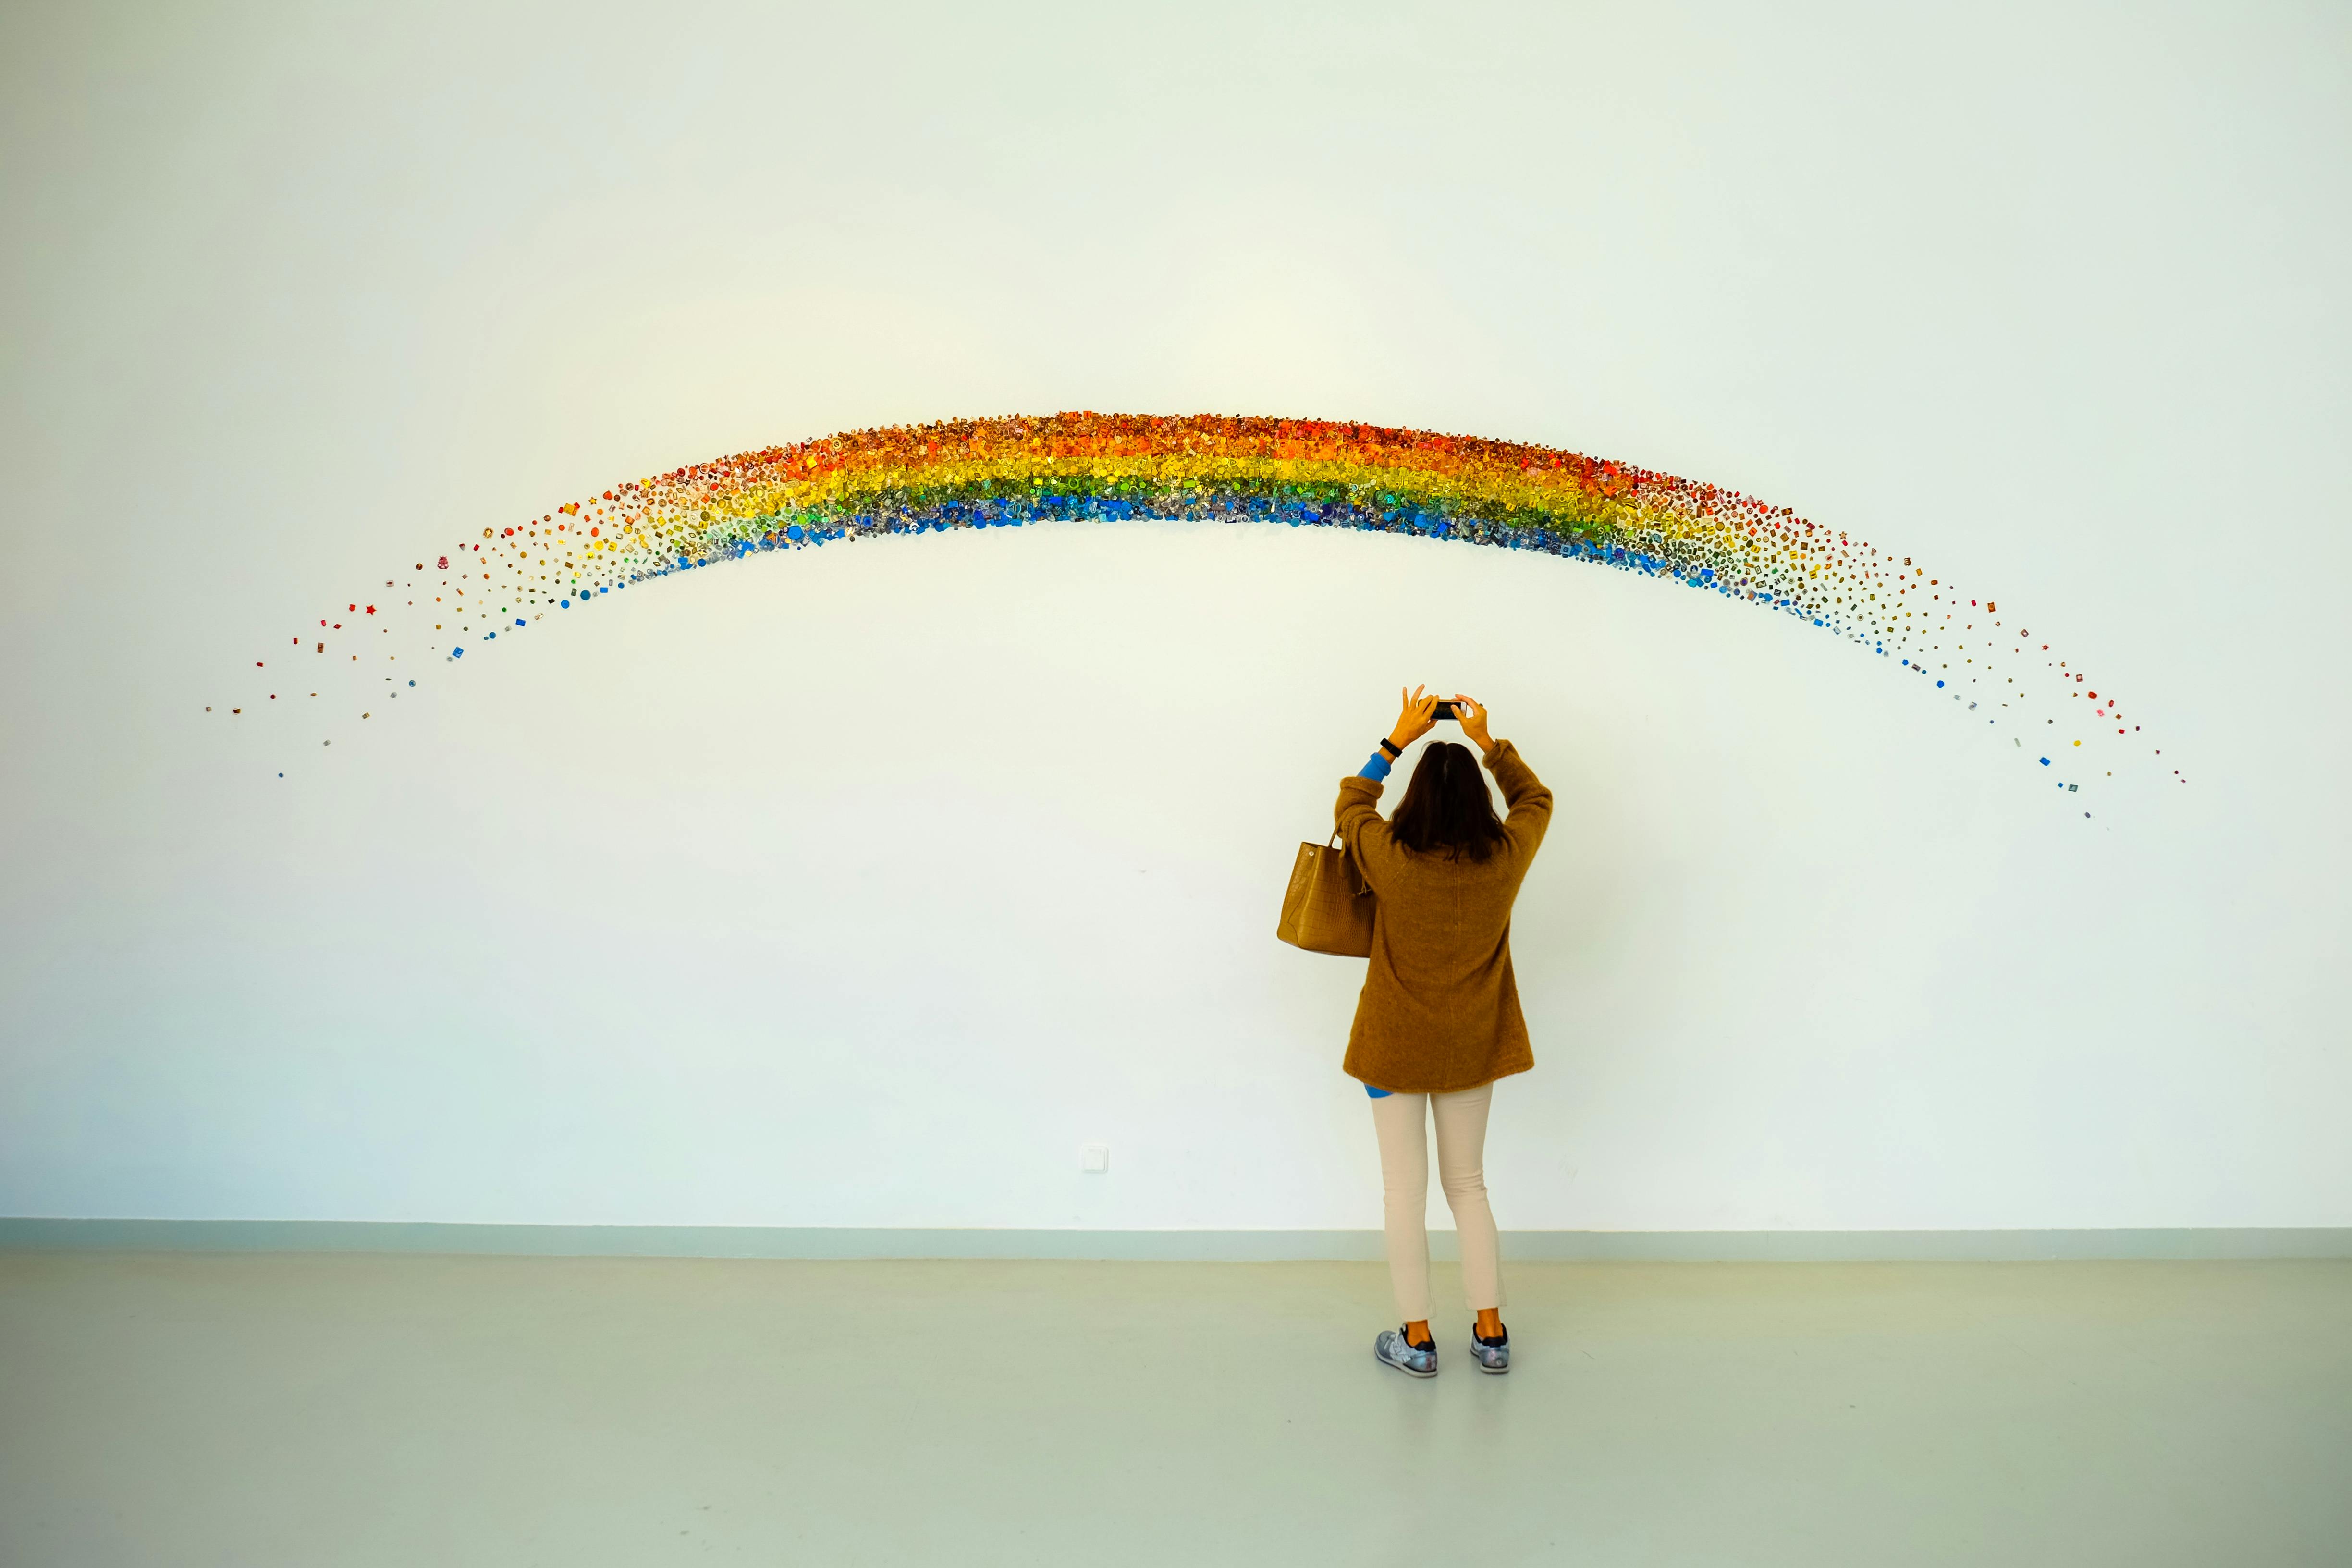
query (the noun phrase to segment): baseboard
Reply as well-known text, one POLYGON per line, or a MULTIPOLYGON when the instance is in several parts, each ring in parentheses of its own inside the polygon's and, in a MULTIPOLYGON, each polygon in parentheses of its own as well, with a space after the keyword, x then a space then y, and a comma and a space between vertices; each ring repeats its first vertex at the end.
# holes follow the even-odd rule
MULTIPOLYGON (((1130 1230, 845 1228, 703 1226, 588 1226, 364 1221, 0 1217, 0 1251, 327 1252, 810 1259, 1037 1259, 1156 1261, 1375 1261, 1383 1256, 1381 1232, 1370 1230, 1130 1230)), ((1717 1231, 1516 1231, 1502 1237, 1504 1256, 1519 1261, 1747 1262, 2352 1258, 2352 1227, 1948 1230, 1717 1231)), ((1453 1231, 1432 1232, 1433 1256, 1455 1258, 1453 1231)))

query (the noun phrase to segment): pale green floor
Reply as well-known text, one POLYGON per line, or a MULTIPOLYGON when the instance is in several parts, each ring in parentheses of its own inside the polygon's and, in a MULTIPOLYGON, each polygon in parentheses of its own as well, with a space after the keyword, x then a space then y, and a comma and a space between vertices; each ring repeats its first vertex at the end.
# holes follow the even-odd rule
POLYGON ((1337 1563, 2245 1564, 2352 1563, 2352 1264, 2341 1262, 1794 1265, 1519 1265, 1509 1276, 1517 1370, 1485 1378, 1460 1354, 1464 1313, 1441 1315, 1442 1376, 1420 1383, 1375 1366, 1368 1343, 1386 1318, 1384 1271, 1356 1264, 861 1263, 433 1257, 0 1254, 0 1563, 101 1565, 835 1563, 1337 1563))

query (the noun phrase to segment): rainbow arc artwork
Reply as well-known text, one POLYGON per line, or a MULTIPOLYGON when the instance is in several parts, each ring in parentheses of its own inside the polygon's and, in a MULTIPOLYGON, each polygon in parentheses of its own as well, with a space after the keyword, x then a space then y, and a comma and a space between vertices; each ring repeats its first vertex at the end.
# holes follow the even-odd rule
MULTIPOLYGON (((2101 752, 2161 758, 2137 744, 2117 701, 1985 598, 1968 597, 1923 565, 1737 490, 1543 446, 1339 421, 1226 416, 1138 416, 1079 412, 953 421, 852 432, 727 457, 612 485, 519 523, 486 527, 384 584, 386 604, 357 598, 292 639, 298 658, 344 651, 350 634, 389 633, 394 609, 411 637, 431 630, 410 661, 478 658, 551 613, 562 616, 614 592, 762 552, 807 549, 877 537, 1072 521, 1189 520, 1396 533, 1579 561, 1654 577, 1798 619, 1882 655, 1989 723, 2027 719, 2028 691, 2047 692, 2030 716, 2048 735, 2014 737, 2063 791, 2080 792, 2084 738, 2099 737, 2101 752)), ((362 640, 347 662, 400 661, 362 640)), ((390 700, 416 685, 414 674, 383 676, 390 700)))

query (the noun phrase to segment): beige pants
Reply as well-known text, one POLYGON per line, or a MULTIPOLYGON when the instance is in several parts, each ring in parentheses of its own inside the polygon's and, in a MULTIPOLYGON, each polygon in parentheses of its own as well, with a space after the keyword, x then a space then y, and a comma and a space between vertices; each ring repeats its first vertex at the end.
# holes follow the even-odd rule
POLYGON ((1403 1322, 1420 1321, 1430 1317, 1426 1216, 1428 1169, 1425 1123, 1433 1112, 1441 1182, 1457 1229, 1467 1303, 1472 1311, 1504 1306, 1497 1234, 1483 1177, 1483 1150, 1493 1084, 1467 1090, 1434 1095, 1397 1093, 1370 1100, 1382 1163, 1386 1247, 1397 1308, 1403 1322))

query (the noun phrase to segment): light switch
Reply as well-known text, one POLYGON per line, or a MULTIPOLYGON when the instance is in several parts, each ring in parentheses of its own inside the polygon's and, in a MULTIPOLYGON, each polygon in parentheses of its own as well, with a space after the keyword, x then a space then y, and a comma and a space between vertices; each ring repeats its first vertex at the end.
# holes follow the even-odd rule
POLYGON ((1083 1145, 1081 1151, 1082 1171, 1089 1173, 1103 1173, 1108 1172, 1109 1157, 1109 1149, 1107 1142, 1090 1142, 1083 1145))

